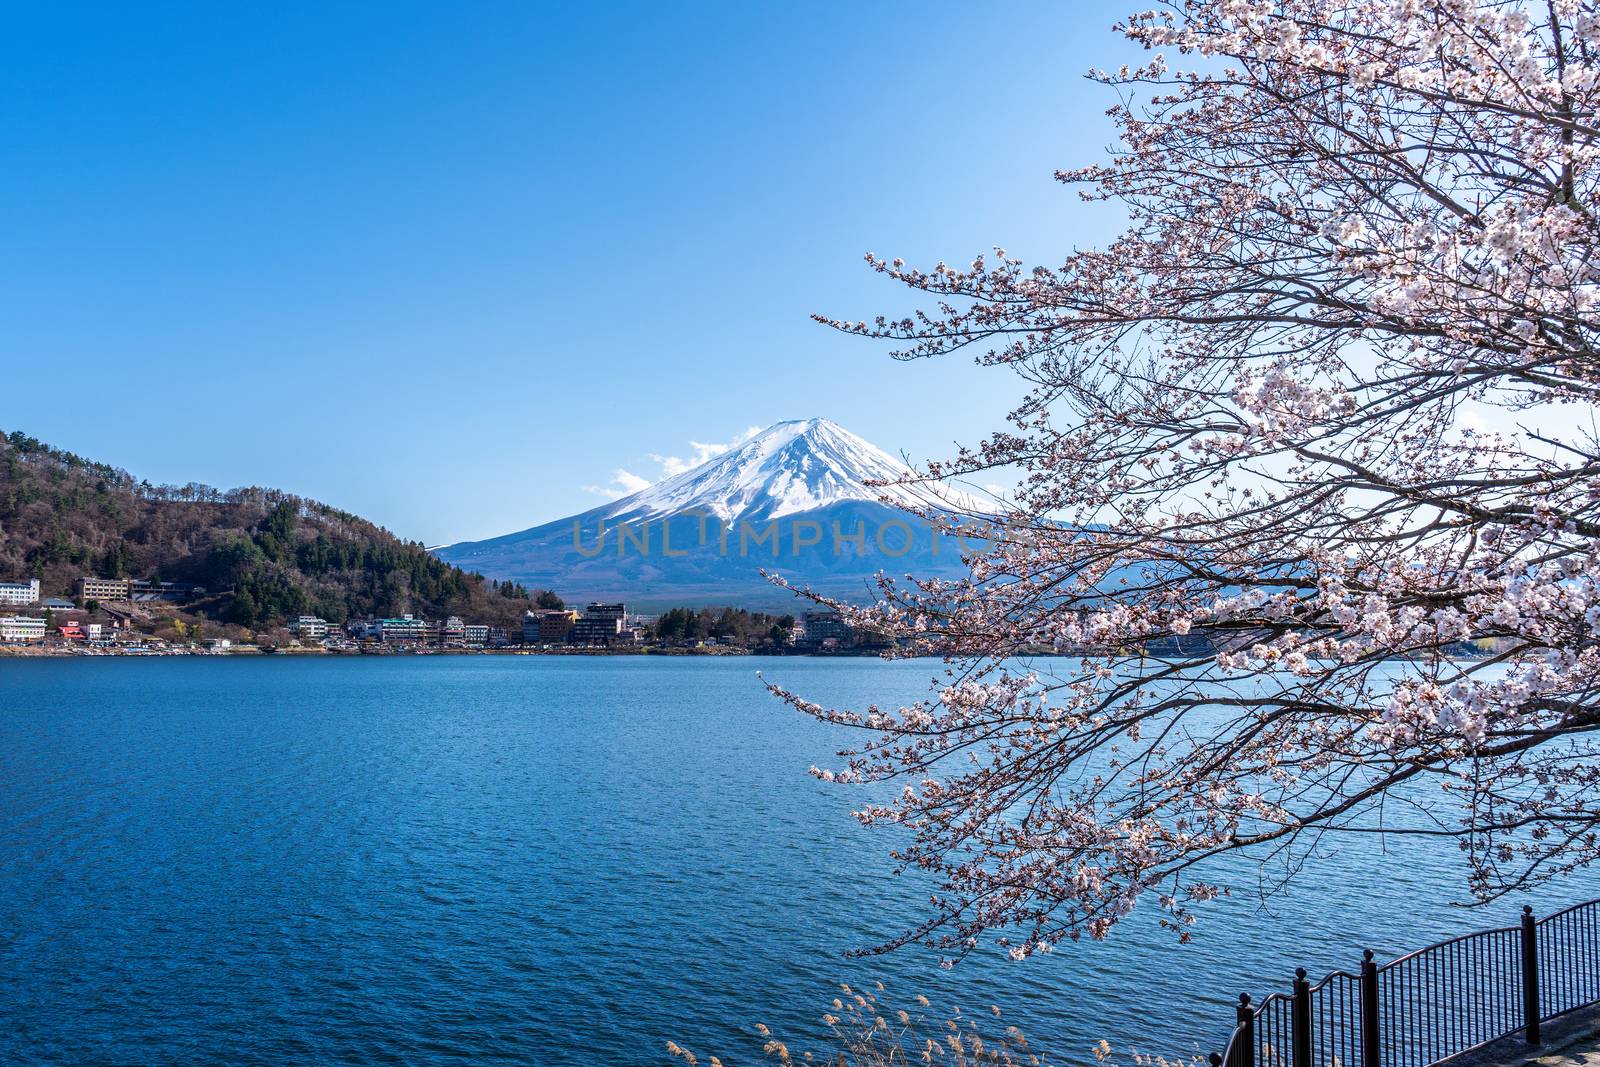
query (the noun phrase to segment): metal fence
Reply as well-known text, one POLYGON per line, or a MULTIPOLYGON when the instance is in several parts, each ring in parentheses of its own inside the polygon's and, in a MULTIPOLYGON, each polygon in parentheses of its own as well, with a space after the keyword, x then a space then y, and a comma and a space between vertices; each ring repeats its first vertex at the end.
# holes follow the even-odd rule
POLYGON ((1234 1028, 1224 1053, 1211 1054, 1212 1067, 1425 1067, 1502 1038, 1522 1033, 1530 1044, 1540 1044, 1540 1023, 1600 1001, 1600 902, 1582 903, 1537 921, 1525 906, 1520 925, 1472 933, 1423 948, 1379 966, 1367 950, 1357 972, 1334 971, 1313 986, 1302 969, 1297 970, 1289 993, 1272 993, 1257 1006, 1241 994, 1234 1028))

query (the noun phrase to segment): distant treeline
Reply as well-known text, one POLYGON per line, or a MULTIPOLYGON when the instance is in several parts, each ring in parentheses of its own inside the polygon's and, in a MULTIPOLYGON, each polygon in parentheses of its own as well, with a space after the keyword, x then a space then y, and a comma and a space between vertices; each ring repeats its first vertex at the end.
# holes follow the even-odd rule
POLYGON ((747 646, 785 643, 794 629, 795 619, 792 614, 779 616, 733 608, 718 608, 696 609, 684 607, 671 609, 660 616, 653 627, 654 637, 665 642, 697 642, 711 638, 747 646))

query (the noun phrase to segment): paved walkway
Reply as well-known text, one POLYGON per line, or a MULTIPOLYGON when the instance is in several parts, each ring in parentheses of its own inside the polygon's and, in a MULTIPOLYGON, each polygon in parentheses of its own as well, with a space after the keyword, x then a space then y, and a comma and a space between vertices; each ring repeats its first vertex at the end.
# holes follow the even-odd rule
POLYGON ((1578 1037, 1562 1048, 1554 1049, 1524 1062, 1544 1067, 1600 1067, 1600 1034, 1592 1033, 1578 1037))
POLYGON ((1455 1067, 1600 1067, 1600 1008, 1591 1008, 1543 1025, 1543 1044, 1536 1048, 1528 1046, 1520 1037, 1507 1038, 1450 1062, 1455 1067))

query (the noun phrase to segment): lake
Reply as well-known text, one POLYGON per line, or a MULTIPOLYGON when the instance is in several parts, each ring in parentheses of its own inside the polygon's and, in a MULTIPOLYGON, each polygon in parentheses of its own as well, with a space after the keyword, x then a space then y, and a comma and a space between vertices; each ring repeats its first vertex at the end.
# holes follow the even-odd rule
POLYGON ((1101 1037, 1121 1051, 1208 1052, 1226 1033, 1237 992, 1285 988, 1293 968, 1353 967, 1363 946, 1386 956, 1465 930, 1513 924, 1524 898, 1542 910, 1600 894, 1590 877, 1476 911, 1455 907, 1465 884, 1454 847, 1411 840, 1330 848, 1281 895, 1262 902, 1257 886, 1281 873, 1235 866, 1232 896, 1203 907, 1193 943, 1179 946, 1143 908, 1103 941, 1014 964, 992 949, 947 971, 927 949, 853 961, 841 954, 895 933, 916 916, 928 886, 889 869, 890 831, 861 829, 847 814, 862 794, 811 779, 807 767, 827 764, 841 737, 767 696, 755 670, 822 702, 888 703, 917 697, 940 664, 859 659, 448 657, 0 660, 0 1063, 662 1064, 668 1039, 734 1064, 763 1062, 753 1024, 766 1023, 795 1050, 820 1049, 821 1017, 841 982, 881 980, 902 1004, 917 993, 984 1013, 992 1003, 1051 1055, 1081 1063, 1101 1037))

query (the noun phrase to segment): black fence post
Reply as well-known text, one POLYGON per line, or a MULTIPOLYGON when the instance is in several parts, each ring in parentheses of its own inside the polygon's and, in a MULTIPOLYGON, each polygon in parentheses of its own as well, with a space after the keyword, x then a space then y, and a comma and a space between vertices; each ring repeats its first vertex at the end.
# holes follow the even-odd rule
POLYGON ((1312 1039, 1310 987, 1306 977, 1307 971, 1302 967, 1296 969, 1293 987, 1292 1012, 1292 1067, 1312 1067, 1312 1039))
POLYGON ((1381 1067, 1382 1061, 1379 1031, 1379 1004, 1378 971, 1371 949, 1364 951, 1360 972, 1361 1010, 1361 1027, 1362 1067, 1381 1067))
POLYGON ((1530 906, 1524 905, 1521 926, 1523 1015, 1526 1040, 1531 1045, 1541 1044, 1540 1027, 1540 1001, 1536 923, 1530 906))
POLYGON ((1241 993, 1236 1010, 1236 1027, 1232 1044, 1234 1050, 1227 1067, 1254 1067, 1255 1059, 1254 1013, 1248 993, 1241 993))

